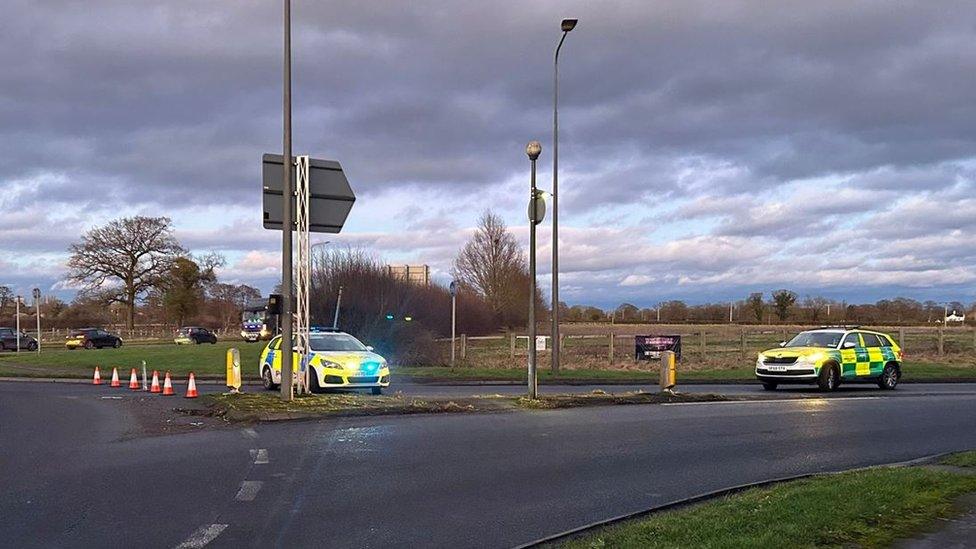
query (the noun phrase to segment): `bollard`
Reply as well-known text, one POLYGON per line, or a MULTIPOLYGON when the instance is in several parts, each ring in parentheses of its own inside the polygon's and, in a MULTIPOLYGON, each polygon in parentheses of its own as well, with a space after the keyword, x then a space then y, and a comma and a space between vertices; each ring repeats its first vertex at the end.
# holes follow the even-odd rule
POLYGON ((671 391, 676 384, 676 354, 672 351, 665 351, 661 353, 660 387, 662 391, 671 391))
POLYGON ((237 348, 231 348, 227 350, 226 359, 226 385, 229 390, 229 394, 239 394, 242 383, 241 377, 240 358, 239 352, 237 348))

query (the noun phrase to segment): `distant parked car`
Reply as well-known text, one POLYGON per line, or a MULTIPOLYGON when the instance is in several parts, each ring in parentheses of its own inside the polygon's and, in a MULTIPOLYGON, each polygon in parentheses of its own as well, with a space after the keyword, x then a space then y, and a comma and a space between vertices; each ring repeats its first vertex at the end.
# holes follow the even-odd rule
MULTIPOLYGON (((16 329, 12 328, 0 327, 0 351, 7 350, 11 350, 16 351, 18 347, 17 340, 17 334, 16 329)), ((22 331, 21 330, 19 346, 21 350, 33 351, 37 351, 37 342, 34 338, 22 331)))
POLYGON ((216 334, 207 328, 199 327, 184 327, 179 330, 174 342, 177 344, 199 344, 206 343, 215 344, 217 340, 216 334))
POLYGON ((70 350, 81 348, 90 349, 106 347, 111 347, 118 348, 122 346, 123 340, 118 336, 98 328, 85 328, 74 330, 67 336, 65 345, 70 350))

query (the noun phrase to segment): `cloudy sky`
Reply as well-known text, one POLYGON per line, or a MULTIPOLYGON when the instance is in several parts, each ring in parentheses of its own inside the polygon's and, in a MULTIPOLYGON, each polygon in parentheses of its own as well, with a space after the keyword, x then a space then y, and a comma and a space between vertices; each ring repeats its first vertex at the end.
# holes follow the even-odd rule
MULTIPOLYGON (((294 1, 295 153, 340 160, 359 198, 341 235, 315 235, 315 239, 369 248, 391 263, 429 263, 440 281, 448 280, 451 261, 487 207, 502 215, 519 238, 526 241, 527 160, 523 148, 529 139, 541 140, 540 187, 551 187, 552 57, 563 16, 581 19, 563 47, 561 62, 561 296, 571 303, 652 305, 664 299, 721 300, 784 287, 858 302, 902 295, 923 299, 976 300, 976 4, 964 1, 535 1, 294 1)), ((229 259, 221 277, 270 289, 278 275, 280 234, 260 227, 260 157, 281 148, 281 10, 279 1, 5 0, 0 30, 0 281, 25 292, 33 285, 70 297, 63 278, 67 246, 88 228, 123 215, 171 216, 181 240, 195 252, 220 251, 229 259)), ((544 224, 540 232, 540 283, 549 288, 550 231, 544 224)))

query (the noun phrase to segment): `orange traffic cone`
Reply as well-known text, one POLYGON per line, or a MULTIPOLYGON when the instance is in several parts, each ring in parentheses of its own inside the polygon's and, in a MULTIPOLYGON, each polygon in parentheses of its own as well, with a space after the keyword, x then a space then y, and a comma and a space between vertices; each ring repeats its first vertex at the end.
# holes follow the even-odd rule
POLYGON ((153 371, 151 386, 150 385, 150 393, 159 393, 162 391, 159 380, 158 371, 153 371))
POLYGON ((163 387, 162 394, 164 396, 170 396, 175 394, 171 381, 170 374, 168 371, 165 374, 163 387))
POLYGON ((113 371, 112 378, 110 383, 110 387, 117 388, 121 387, 121 383, 119 378, 118 371, 117 367, 113 367, 113 371))
POLYGON ((195 377, 192 371, 191 373, 190 371, 187 389, 186 393, 185 398, 197 398, 198 394, 195 382, 195 377))
POLYGON ((96 366, 94 372, 93 380, 92 384, 95 385, 101 385, 102 383, 100 375, 100 371, 98 366, 96 366))
POLYGON ((135 390, 139 390, 140 386, 137 377, 136 369, 134 367, 131 371, 129 386, 130 389, 135 390))

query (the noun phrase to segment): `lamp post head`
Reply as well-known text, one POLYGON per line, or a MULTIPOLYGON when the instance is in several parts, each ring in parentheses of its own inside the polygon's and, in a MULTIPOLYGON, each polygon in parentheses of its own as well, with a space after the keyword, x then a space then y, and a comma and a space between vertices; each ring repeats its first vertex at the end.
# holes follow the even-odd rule
POLYGON ((574 19, 563 19, 561 23, 561 28, 563 32, 569 32, 573 30, 578 23, 578 19, 572 18, 574 19))
POLYGON ((528 143, 526 147, 526 153, 530 160, 534 161, 538 158, 541 153, 542 149, 541 143, 537 141, 533 140, 528 143))

